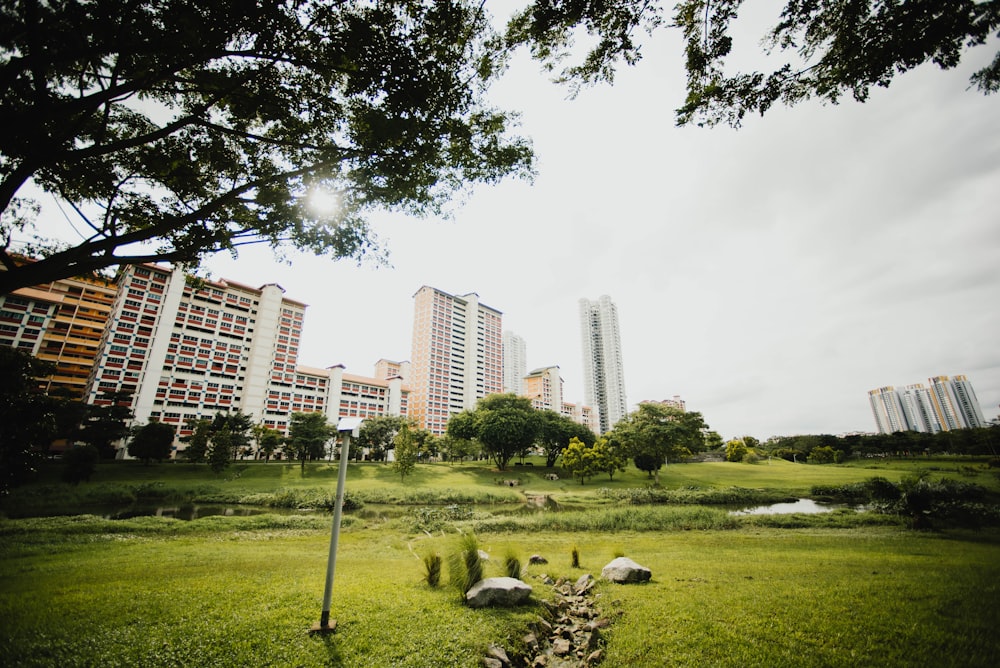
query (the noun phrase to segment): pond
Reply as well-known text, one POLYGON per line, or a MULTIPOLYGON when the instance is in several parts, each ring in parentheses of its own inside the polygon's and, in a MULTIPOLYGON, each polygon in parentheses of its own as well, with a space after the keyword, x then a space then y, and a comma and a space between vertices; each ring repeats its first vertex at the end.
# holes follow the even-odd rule
POLYGON ((844 504, 821 504, 811 499, 802 498, 792 502, 784 502, 730 511, 731 515, 761 515, 801 513, 810 514, 823 513, 845 508, 844 504))

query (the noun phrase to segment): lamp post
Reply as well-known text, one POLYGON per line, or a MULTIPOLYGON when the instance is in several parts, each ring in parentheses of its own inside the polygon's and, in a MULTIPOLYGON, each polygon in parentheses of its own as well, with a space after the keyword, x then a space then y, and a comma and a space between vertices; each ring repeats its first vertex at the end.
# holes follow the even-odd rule
POLYGON ((340 528, 346 480, 347 462, 349 455, 349 446, 351 437, 358 437, 363 418, 340 418, 337 429, 342 438, 339 473, 330 543, 322 612, 320 622, 310 629, 310 633, 332 633, 336 627, 336 621, 330 622, 330 613, 337 547, 339 539, 340 528))

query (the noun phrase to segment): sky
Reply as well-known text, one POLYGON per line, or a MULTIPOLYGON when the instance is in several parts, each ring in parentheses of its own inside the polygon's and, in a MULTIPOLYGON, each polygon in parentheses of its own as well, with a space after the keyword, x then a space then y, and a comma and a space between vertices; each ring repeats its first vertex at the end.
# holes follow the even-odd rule
MULTIPOLYGON (((875 431, 867 394, 870 389, 924 382, 931 376, 965 374, 973 384, 987 420, 997 416, 1000 390, 1000 98, 968 90, 968 76, 993 56, 976 50, 957 71, 925 66, 897 78, 889 89, 874 90, 868 103, 804 104, 745 119, 743 128, 675 128, 672 111, 684 101, 683 54, 678 34, 662 31, 646 42, 639 65, 621 68, 614 84, 587 88, 574 100, 526 58, 518 58, 491 96, 498 106, 522 112, 520 132, 534 140, 538 173, 533 183, 514 181, 475 188, 447 220, 380 214, 371 219, 393 266, 383 267, 298 255, 287 265, 262 248, 244 251, 236 261, 222 254, 205 263, 206 274, 256 286, 276 281, 290 298, 308 304, 298 363, 316 368, 342 363, 350 374, 372 375, 377 359, 409 360, 415 291, 425 284, 455 295, 476 292, 483 303, 503 312, 503 326, 526 339, 527 369, 559 365, 567 401, 584 402, 578 300, 609 295, 618 307, 628 405, 679 396, 724 438, 875 431)), ((750 63, 758 52, 753 35, 743 56, 750 63)))

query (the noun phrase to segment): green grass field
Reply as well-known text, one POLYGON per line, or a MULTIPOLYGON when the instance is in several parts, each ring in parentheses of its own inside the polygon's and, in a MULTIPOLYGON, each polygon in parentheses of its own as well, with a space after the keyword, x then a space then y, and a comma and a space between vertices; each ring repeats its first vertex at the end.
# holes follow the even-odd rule
MULTIPOLYGON (((598 584, 598 605, 611 620, 602 666, 1000 666, 1000 640, 994 630, 1000 598, 1000 534, 999 530, 914 532, 892 517, 844 512, 815 516, 734 518, 721 509, 705 507, 619 507, 597 493, 608 479, 545 481, 541 467, 522 467, 500 474, 481 464, 423 466, 403 483, 384 465, 351 465, 348 491, 379 500, 466 497, 472 500, 501 498, 508 503, 485 502, 444 520, 417 503, 386 513, 367 508, 347 515, 340 542, 332 613, 339 626, 332 636, 308 636, 307 629, 319 619, 330 529, 330 515, 209 517, 189 522, 159 517, 107 520, 92 516, 0 520, 0 666, 478 666, 490 642, 516 651, 527 628, 544 611, 536 601, 549 595, 538 575, 576 579, 624 553, 652 570, 654 579, 645 585, 598 584), (460 531, 476 533, 482 548, 492 555, 486 575, 498 575, 504 554, 543 554, 550 563, 531 567, 524 579, 535 588, 532 604, 513 610, 469 610, 450 587, 430 588, 423 580, 423 555, 454 551, 460 531), (579 508, 570 512, 515 511, 525 492, 547 494, 579 508), (580 569, 571 567, 572 548, 580 550, 580 569), (523 484, 511 489, 495 481, 516 478, 523 484)), ((215 477, 204 468, 178 464, 145 467, 121 463, 102 467, 93 483, 68 491, 65 498, 80 500, 88 488, 164 489, 227 497, 263 495, 278 489, 325 490, 336 484, 336 466, 309 466, 304 477, 296 464, 251 464, 215 477)), ((798 494, 815 484, 854 482, 876 475, 898 480, 921 465, 996 488, 996 475, 983 465, 944 461, 890 465, 808 466, 775 461, 770 464, 682 464, 661 471, 660 482, 668 487, 768 488, 798 494)), ((38 485, 18 491, 11 500, 24 504, 59 489, 48 471, 38 485)), ((613 487, 645 486, 645 475, 634 470, 614 479, 613 487)))

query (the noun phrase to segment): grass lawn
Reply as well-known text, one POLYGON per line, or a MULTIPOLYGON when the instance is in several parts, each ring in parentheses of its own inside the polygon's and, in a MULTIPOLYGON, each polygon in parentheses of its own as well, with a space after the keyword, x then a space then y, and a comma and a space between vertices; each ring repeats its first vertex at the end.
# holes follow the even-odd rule
MULTIPOLYGON (((117 522, 90 517, 0 521, 0 619, 0 663, 13 666, 478 666, 489 642, 513 648, 542 608, 534 604, 510 611, 468 609, 448 587, 432 589, 422 581, 422 554, 453 550, 457 533, 413 534, 397 523, 352 524, 341 534, 332 615, 338 622, 337 632, 324 638, 306 635, 320 613, 329 531, 325 518, 252 518, 208 518, 191 522, 160 518, 140 518, 117 522)), ((848 530, 747 528, 731 531, 616 532, 549 532, 537 534, 479 534, 480 545, 493 556, 486 575, 499 575, 499 562, 507 552, 546 555, 550 564, 531 567, 526 581, 535 587, 535 600, 548 590, 535 576, 543 573, 575 579, 585 572, 595 574, 619 552, 652 569, 654 580, 644 585, 598 585, 598 604, 612 619, 603 666, 997 666, 1000 647, 994 628, 1000 591, 1000 534, 950 535, 915 533, 891 526, 848 530), (571 568, 571 548, 579 550, 581 569, 571 568)))
MULTIPOLYGON (((385 464, 351 464, 347 491, 373 505, 345 516, 338 557, 332 616, 339 622, 336 634, 310 637, 306 630, 319 619, 330 531, 329 514, 208 517, 188 522, 160 516, 113 520, 90 516, 0 519, 0 666, 459 666, 477 667, 491 642, 515 651, 544 608, 537 601, 549 594, 539 575, 577 579, 623 553, 653 570, 653 581, 643 585, 597 584, 598 604, 613 622, 606 634, 604 667, 673 666, 1000 666, 1000 637, 995 631, 1000 602, 1000 530, 913 532, 900 517, 845 511, 817 515, 732 517, 721 507, 674 505, 630 506, 599 490, 642 488, 650 481, 634 468, 609 480, 544 480, 547 470, 538 461, 497 473, 487 462, 422 465, 403 481, 385 464), (531 567, 524 579, 535 588, 533 603, 514 610, 473 610, 462 605, 455 589, 429 587, 423 580, 423 555, 454 553, 460 531, 474 533, 491 558, 485 575, 500 575, 503 556, 542 554, 550 563, 531 567), (564 510, 522 512, 526 493, 551 495, 564 510), (571 567, 572 549, 579 550, 581 569, 571 567)), ((217 477, 204 466, 118 462, 101 465, 92 483, 72 487, 59 483, 56 462, 36 484, 15 490, 0 510, 104 501, 145 502, 173 498, 234 503, 287 497, 294 501, 329 500, 335 491, 338 464, 238 463, 217 477)), ((942 459, 880 461, 821 466, 785 462, 673 464, 660 471, 660 484, 669 489, 766 489, 806 497, 812 485, 838 485, 880 476, 896 481, 919 471, 1000 489, 1000 478, 982 462, 942 459)))

